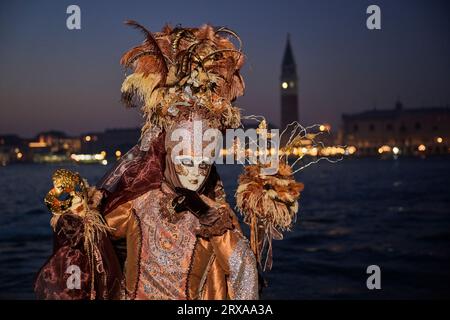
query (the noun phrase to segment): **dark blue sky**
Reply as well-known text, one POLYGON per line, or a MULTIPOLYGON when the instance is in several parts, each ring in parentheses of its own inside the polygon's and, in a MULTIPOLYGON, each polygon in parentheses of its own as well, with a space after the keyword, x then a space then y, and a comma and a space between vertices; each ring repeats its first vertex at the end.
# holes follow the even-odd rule
POLYGON ((405 1, 401 0, 389 1, 342 0, 338 1, 194 1, 3 1, 0 5, 0 134, 9 133, 31 136, 42 130, 54 129, 63 130, 71 134, 108 128, 138 126, 142 120, 137 110, 126 110, 120 103, 120 87, 124 72, 119 63, 120 56, 129 48, 141 42, 142 38, 138 32, 122 24, 125 19, 135 19, 153 31, 158 31, 166 22, 188 26, 198 26, 204 23, 227 26, 237 31, 243 40, 248 62, 243 71, 247 86, 246 94, 236 102, 248 114, 264 114, 271 122, 279 123, 280 66, 286 39, 286 33, 290 33, 300 79, 300 115, 302 123, 329 122, 335 127, 340 124, 340 115, 372 108, 391 108, 398 97, 408 107, 450 104, 450 7, 447 1, 405 1), (382 12, 382 31, 369 31, 366 27, 366 7, 371 4, 380 5, 382 12), (66 7, 71 4, 79 4, 82 14, 82 31, 69 31, 66 27, 66 7))

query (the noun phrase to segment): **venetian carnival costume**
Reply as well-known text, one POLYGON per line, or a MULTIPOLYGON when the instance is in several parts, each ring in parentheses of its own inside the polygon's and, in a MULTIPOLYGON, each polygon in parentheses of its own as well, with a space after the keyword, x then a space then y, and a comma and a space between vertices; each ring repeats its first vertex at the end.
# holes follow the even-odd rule
POLYGON ((123 156, 95 187, 84 193, 85 209, 81 218, 73 211, 62 205, 55 194, 47 203, 56 217, 53 222, 56 234, 61 237, 54 254, 39 272, 35 284, 35 291, 40 299, 81 299, 85 298, 122 299, 257 299, 260 283, 257 271, 271 267, 271 240, 281 238, 280 231, 290 228, 298 208, 297 200, 304 185, 295 182, 290 165, 282 164, 276 174, 269 177, 260 173, 264 165, 256 164, 247 167, 242 177, 236 194, 237 204, 251 230, 250 242, 242 234, 237 217, 226 201, 223 186, 213 162, 220 148, 215 139, 205 141, 201 139, 200 145, 190 143, 211 129, 216 133, 241 126, 240 111, 232 102, 244 93, 244 82, 239 72, 244 62, 243 53, 227 37, 234 37, 240 43, 239 37, 232 30, 206 25, 200 28, 165 27, 161 32, 153 34, 133 20, 127 23, 144 33, 145 41, 124 54, 120 63, 134 71, 123 80, 122 99, 127 106, 132 107, 141 103, 145 121, 139 143, 123 156), (74 256, 70 263, 85 262, 81 269, 83 286, 74 294, 63 286, 68 277, 63 268, 67 256, 74 256), (175 152, 179 141, 173 137, 181 129, 187 145, 175 152), (69 229, 80 235, 76 244, 69 241, 69 229), (62 279, 57 286, 49 286, 59 275, 62 279), (203 153, 212 145, 210 154, 203 153), (201 124, 200 133, 194 126, 201 124))
POLYGON ((110 210, 105 210, 105 219, 108 226, 114 229, 110 234, 113 239, 126 238, 127 248, 127 255, 124 269, 127 297, 138 299, 256 299, 258 295, 256 260, 247 241, 242 235, 237 218, 225 200, 225 195, 222 184, 214 167, 207 163, 198 168, 202 181, 198 186, 195 194, 201 195, 185 208, 177 210, 175 204, 179 197, 178 192, 183 186, 179 178, 184 168, 178 169, 171 157, 172 146, 176 144, 168 138, 173 130, 182 128, 193 134, 193 125, 196 119, 207 125, 207 120, 188 110, 190 118, 174 124, 170 129, 166 129, 165 142, 165 167, 160 187, 151 190, 110 210), (202 206, 206 207, 203 213, 197 213, 203 209, 190 206, 202 206))

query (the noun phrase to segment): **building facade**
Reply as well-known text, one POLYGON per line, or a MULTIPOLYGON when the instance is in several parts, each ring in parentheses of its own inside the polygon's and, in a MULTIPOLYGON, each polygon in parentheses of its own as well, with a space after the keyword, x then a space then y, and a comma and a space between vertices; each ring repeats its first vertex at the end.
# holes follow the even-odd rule
POLYGON ((125 128, 123 129, 108 129, 104 132, 88 133, 84 134, 81 139, 81 152, 91 154, 105 153, 107 159, 111 159, 119 157, 129 151, 138 141, 140 137, 140 128, 125 128))
POLYGON ((450 107, 431 107, 425 108, 405 109, 399 101, 393 109, 381 110, 371 110, 356 114, 345 114, 341 117, 343 122, 342 133, 343 144, 356 146, 358 155, 375 155, 385 153, 390 153, 410 155, 421 154, 445 154, 449 153, 450 125, 450 107))

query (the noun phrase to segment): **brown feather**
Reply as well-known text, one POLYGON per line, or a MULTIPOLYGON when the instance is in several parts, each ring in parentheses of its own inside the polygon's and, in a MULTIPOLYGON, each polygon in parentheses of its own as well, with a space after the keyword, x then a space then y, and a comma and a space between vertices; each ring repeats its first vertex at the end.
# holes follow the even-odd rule
MULTIPOLYGON (((138 30, 144 34, 145 38, 143 46, 143 51, 154 56, 155 57, 154 64, 145 64, 139 67, 141 72, 146 74, 158 72, 161 76, 160 84, 164 86, 166 78, 167 77, 168 69, 164 56, 156 40, 153 36, 151 32, 141 25, 135 21, 131 20, 128 20, 124 23, 138 30), (148 66, 148 70, 144 69, 148 66)), ((138 57, 137 60, 141 60, 138 57)))

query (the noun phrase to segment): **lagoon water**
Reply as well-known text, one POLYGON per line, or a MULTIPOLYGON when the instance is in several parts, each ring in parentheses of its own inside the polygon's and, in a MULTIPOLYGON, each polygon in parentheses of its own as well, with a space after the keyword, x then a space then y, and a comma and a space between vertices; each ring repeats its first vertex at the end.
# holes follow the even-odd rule
MULTIPOLYGON (((286 234, 284 240, 274 242, 274 262, 272 271, 267 275, 269 286, 263 293, 263 299, 378 299, 405 298, 426 299, 450 297, 450 166, 449 157, 431 158, 405 158, 382 160, 373 158, 357 159, 346 159, 336 164, 322 162, 301 172, 297 177, 306 186, 301 198, 299 216, 292 232, 286 234), (378 265, 381 270, 381 290, 368 290, 366 286, 367 275, 366 270, 369 265, 378 265)), ((94 185, 109 168, 101 165, 67 165, 59 166, 30 164, 0 167, 0 299, 33 299, 32 284, 35 274, 52 252, 52 231, 49 225, 50 215, 43 203, 43 198, 51 186, 51 173, 60 167, 78 171, 94 185)), ((234 194, 237 178, 242 168, 238 166, 223 165, 218 167, 230 202, 234 207, 234 194)))

